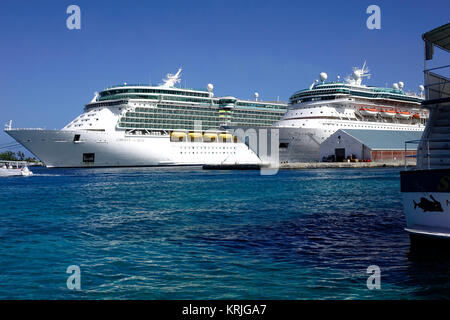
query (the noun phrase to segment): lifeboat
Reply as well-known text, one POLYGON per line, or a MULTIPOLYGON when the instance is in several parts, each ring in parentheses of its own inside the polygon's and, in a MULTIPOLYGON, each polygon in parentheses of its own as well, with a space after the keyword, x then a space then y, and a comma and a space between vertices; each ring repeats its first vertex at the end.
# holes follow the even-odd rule
POLYGON ((376 116, 378 114, 378 110, 375 108, 360 108, 359 111, 361 115, 366 116, 376 116))
POLYGON ((415 115, 414 113, 412 117, 415 119, 420 119, 421 117, 419 113, 415 113, 415 115))
POLYGON ((412 117, 410 116, 412 116, 410 112, 406 111, 397 111, 396 113, 396 117, 400 119, 408 119, 412 117))
POLYGON ((203 135, 203 141, 206 142, 212 142, 216 141, 217 138, 217 134, 213 133, 206 133, 204 134, 203 135))
POLYGON ((224 142, 231 142, 233 137, 232 135, 227 133, 222 133, 224 134, 219 134, 219 141, 224 142))
POLYGON ((396 111, 394 110, 383 110, 383 108, 380 112, 381 117, 392 118, 396 115, 396 111))
POLYGON ((202 140, 202 136, 203 136, 201 133, 197 132, 190 132, 189 135, 190 140, 193 141, 200 141, 202 140))
POLYGON ((172 132, 170 135, 170 140, 174 142, 176 142, 183 141, 187 135, 185 132, 172 132))

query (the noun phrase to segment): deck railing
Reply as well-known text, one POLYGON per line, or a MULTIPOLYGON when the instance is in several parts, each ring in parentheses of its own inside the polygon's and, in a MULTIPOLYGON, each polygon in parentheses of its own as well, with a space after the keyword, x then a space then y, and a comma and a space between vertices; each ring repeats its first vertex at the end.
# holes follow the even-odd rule
POLYGON ((450 65, 444 65, 436 67, 427 69, 424 70, 424 77, 425 81, 424 86, 427 100, 435 100, 447 97, 450 93, 449 86, 450 80, 448 76, 450 69, 450 65))
MULTIPOLYGON (((450 143, 450 139, 441 139, 436 138, 432 139, 416 140, 405 141, 405 145, 404 162, 405 172, 407 169, 407 162, 408 158, 416 158, 416 162, 419 154, 419 150, 417 148, 417 153, 413 155, 408 155, 407 152, 408 150, 411 151, 411 149, 408 149, 408 144, 417 144, 417 145, 423 142, 424 142, 425 146, 425 153, 422 149, 422 153, 420 153, 424 156, 422 157, 427 159, 427 168, 430 169, 431 167, 430 159, 433 157, 431 157, 430 148, 430 142, 446 142, 450 143)), ((417 168, 417 163, 416 166, 417 168)))
POLYGON ((44 128, 4 128, 4 131, 22 130, 28 131, 35 130, 47 130, 44 128))

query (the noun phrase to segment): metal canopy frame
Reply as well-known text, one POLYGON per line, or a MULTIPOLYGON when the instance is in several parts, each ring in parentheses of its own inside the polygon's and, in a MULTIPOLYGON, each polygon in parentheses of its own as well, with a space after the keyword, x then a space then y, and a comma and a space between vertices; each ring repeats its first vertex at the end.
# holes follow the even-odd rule
POLYGON ((450 23, 446 24, 425 33, 422 36, 422 38, 426 43, 427 41, 436 46, 444 50, 449 51, 450 51, 450 23))

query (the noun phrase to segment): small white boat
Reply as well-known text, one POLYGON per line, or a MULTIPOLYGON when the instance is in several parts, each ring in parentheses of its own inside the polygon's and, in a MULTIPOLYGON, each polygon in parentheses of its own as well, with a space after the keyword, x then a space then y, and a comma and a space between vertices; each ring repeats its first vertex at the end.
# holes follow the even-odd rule
POLYGON ((19 176, 29 176, 33 175, 33 172, 25 165, 21 165, 18 163, 13 162, 7 163, 5 162, 0 168, 0 177, 19 176))

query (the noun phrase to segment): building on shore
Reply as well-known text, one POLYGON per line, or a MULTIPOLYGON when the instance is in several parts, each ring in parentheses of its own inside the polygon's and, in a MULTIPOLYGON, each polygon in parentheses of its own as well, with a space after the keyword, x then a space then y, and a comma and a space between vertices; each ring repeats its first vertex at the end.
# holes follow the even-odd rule
POLYGON ((421 140, 422 131, 392 130, 381 131, 357 129, 340 129, 325 140, 320 146, 320 156, 322 160, 341 161, 350 157, 358 160, 383 161, 404 161, 405 154, 408 156, 414 156, 417 152, 417 145, 413 144, 408 144, 405 148, 405 141, 421 140))

